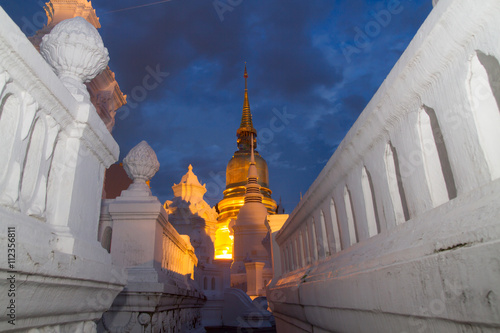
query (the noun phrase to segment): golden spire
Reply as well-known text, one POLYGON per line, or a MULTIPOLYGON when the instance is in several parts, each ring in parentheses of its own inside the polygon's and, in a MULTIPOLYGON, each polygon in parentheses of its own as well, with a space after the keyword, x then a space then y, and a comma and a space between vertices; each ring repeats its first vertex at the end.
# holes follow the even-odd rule
POLYGON ((244 75, 245 81, 245 85, 244 100, 242 117, 241 121, 240 128, 248 131, 252 131, 253 129, 252 117, 249 104, 248 93, 247 79, 248 77, 247 69, 245 63, 244 75))
POLYGON ((245 64, 244 70, 245 86, 245 91, 247 91, 247 81, 248 75, 246 65, 246 61, 245 64))
POLYGON ((252 119, 252 115, 250 109, 248 95, 248 88, 247 81, 248 75, 246 67, 246 62, 245 65, 244 75, 245 81, 245 87, 244 98, 243 109, 240 127, 237 131, 238 143, 239 148, 241 143, 242 149, 248 150, 249 142, 247 142, 251 132, 256 138, 257 133, 253 126, 252 119))

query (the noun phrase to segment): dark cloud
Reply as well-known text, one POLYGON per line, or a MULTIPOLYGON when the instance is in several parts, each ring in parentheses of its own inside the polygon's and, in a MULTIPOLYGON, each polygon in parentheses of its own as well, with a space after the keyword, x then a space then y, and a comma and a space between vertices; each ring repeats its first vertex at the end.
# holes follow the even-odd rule
MULTIPOLYGON (((132 147, 144 139, 156 150, 162 168, 151 181, 153 193, 163 201, 172 196, 172 183, 178 183, 190 163, 201 182, 207 184, 207 198, 212 205, 222 197, 225 167, 236 148, 236 130, 240 123, 244 83, 242 75, 245 60, 249 71, 250 104, 258 132, 259 150, 268 161, 271 187, 275 200, 281 198, 289 213, 317 176, 349 129, 385 78, 431 9, 431 0, 400 0, 402 11, 390 16, 390 22, 371 35, 362 47, 356 44, 356 34, 376 20, 374 15, 387 9, 394 0, 354 0, 284 1, 244 0, 220 16, 210 0, 177 0, 129 10, 118 10, 154 2, 135 0, 92 1, 102 26, 100 32, 110 53, 110 65, 123 92, 128 95, 129 107, 118 112, 113 134, 120 146, 122 159, 132 147), (168 73, 155 89, 150 89, 142 98, 138 93, 146 75, 157 68, 168 73), (291 116, 276 129, 270 122, 285 110, 291 116), (356 47, 358 51, 347 56, 341 45, 356 47)), ((39 16, 44 14, 41 0, 20 1, 0 0, 0 4, 23 29, 40 28, 39 16)))

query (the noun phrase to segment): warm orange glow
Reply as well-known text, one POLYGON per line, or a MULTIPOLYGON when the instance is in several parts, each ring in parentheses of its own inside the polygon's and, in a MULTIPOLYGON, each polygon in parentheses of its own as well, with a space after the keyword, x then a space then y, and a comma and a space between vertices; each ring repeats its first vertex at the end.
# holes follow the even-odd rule
MULTIPOLYGON (((249 164, 250 164, 250 154, 247 152, 235 152, 227 167, 226 174, 226 188, 223 193, 224 197, 218 204, 219 213, 214 245, 215 249, 214 259, 233 259, 233 247, 234 239, 231 220, 236 221, 238 213, 244 203, 249 164)), ((275 201, 271 197, 272 192, 268 187, 268 176, 267 165, 264 159, 257 153, 255 157, 261 186, 261 192, 263 196, 262 201, 270 214, 274 214, 277 206, 275 201)))
POLYGON ((215 259, 232 259, 232 255, 227 253, 227 250, 222 250, 223 254, 221 254, 215 257, 215 259))
POLYGON ((232 259, 232 255, 219 255, 221 256, 218 256, 214 259, 232 259))
POLYGON ((218 228, 216 232, 215 242, 214 246, 215 248, 215 252, 214 259, 232 259, 233 240, 233 236, 231 235, 228 227, 227 223, 223 224, 218 222, 218 228))
MULTIPOLYGON (((235 220, 240 209, 244 204, 245 186, 239 186, 224 190, 224 198, 220 201, 218 205, 220 212, 218 220, 214 246, 215 248, 215 252, 214 259, 232 259, 233 246, 234 240, 233 231, 229 229, 229 224, 232 219, 235 220)), ((276 202, 269 197, 263 196, 263 203, 272 215, 276 209, 276 202)))

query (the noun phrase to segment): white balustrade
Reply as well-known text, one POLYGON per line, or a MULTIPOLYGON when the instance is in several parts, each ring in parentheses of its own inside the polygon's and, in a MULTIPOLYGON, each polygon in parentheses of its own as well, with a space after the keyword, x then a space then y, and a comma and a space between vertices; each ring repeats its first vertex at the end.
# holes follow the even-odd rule
POLYGON ((272 281, 268 293, 277 320, 286 332, 293 324, 307 331, 385 331, 384 326, 412 332, 411 319, 422 307, 428 307, 441 292, 445 293, 443 312, 421 314, 434 320, 432 328, 443 331, 462 328, 462 322, 475 322, 476 327, 500 327, 500 320, 491 313, 480 299, 489 292, 500 293, 498 281, 494 281, 492 262, 498 253, 500 203, 500 155, 498 147, 500 140, 500 38, 500 3, 495 0, 482 1, 480 5, 470 0, 440 0, 409 46, 276 236, 283 272, 272 281), (302 252, 300 244, 304 244, 306 260, 301 260, 302 252), (459 292, 445 284, 454 284, 459 292))
MULTIPOLYGON (((453 73, 448 79, 466 76, 454 97, 461 99, 443 99, 439 93, 428 88, 424 95, 411 85, 426 84, 426 78, 415 69, 405 68, 403 62, 409 58, 409 52, 416 47, 411 45, 389 76, 394 82, 404 83, 402 78, 397 77, 395 71, 411 72, 414 76, 411 82, 401 86, 391 85, 386 81, 354 125, 283 227, 277 239, 279 243, 299 237, 301 225, 310 225, 312 257, 316 260, 335 253, 357 243, 415 218, 457 197, 460 192, 465 193, 500 177, 500 155, 496 144, 500 141, 500 114, 497 101, 500 102, 499 73, 499 51, 493 48, 490 55, 478 50, 470 50, 469 59, 458 64, 462 73, 453 73), (441 106, 436 110, 422 103, 423 98, 441 106), (405 95, 394 96, 405 89, 412 94, 411 98, 405 95), (466 176, 462 179, 454 174, 466 176)), ((292 262, 296 262, 296 247, 292 246, 292 262)), ((427 66, 432 67, 430 59, 427 66)))
POLYGON ((194 279, 194 266, 197 266, 198 261, 193 248, 189 240, 189 236, 179 234, 170 224, 163 229, 163 259, 162 270, 174 272, 183 276, 189 275, 191 279, 194 279))
MULTIPOLYGON (((124 286, 125 278, 122 271, 111 264, 111 257, 98 241, 99 208, 105 169, 117 160, 119 148, 90 102, 84 82, 90 80, 105 68, 109 59, 101 38, 94 27, 81 18, 68 19, 56 26, 50 34, 44 35, 40 54, 0 7, 0 229, 0 243, 2 248, 7 248, 6 230, 15 228, 16 263, 9 267, 6 261, 0 260, 0 272, 15 275, 18 289, 16 293, 17 315, 14 325, 8 323, 4 315, 0 321, 0 331, 32 329, 83 332, 95 331, 95 321, 111 304, 112 300, 124 286), (47 295, 57 295, 57 302, 47 303, 47 295), (102 293, 106 293, 106 300, 95 299, 102 293)), ((6 281, 2 279, 0 289, 7 290, 6 281)))

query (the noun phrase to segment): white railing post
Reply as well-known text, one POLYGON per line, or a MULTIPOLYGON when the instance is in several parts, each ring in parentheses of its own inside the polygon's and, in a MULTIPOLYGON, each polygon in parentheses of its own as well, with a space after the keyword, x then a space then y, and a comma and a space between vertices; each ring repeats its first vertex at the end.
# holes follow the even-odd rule
MULTIPOLYGON (((107 210, 111 219, 112 234, 111 251, 113 263, 126 268, 128 272, 127 288, 118 296, 110 310, 104 314, 98 325, 99 331, 121 332, 123 328, 117 318, 127 317, 139 320, 147 314, 157 327, 163 325, 161 318, 165 316, 176 316, 179 320, 184 317, 183 322, 200 322, 200 314, 198 310, 207 299, 196 287, 193 280, 193 274, 197 261, 189 236, 179 234, 168 220, 168 213, 158 199, 152 193, 146 181, 150 180, 159 169, 159 164, 155 152, 146 142, 142 141, 128 153, 123 162, 124 168, 133 182, 127 190, 123 191, 120 196, 112 200, 106 200, 107 210), (135 304, 133 308, 124 308, 121 304, 135 304), (183 307, 178 309, 180 302, 183 307), (151 311, 155 314, 150 316, 151 311)), ((172 322, 163 326, 168 331, 173 331, 176 324, 172 322)), ((140 323, 135 323, 132 331, 141 330, 140 323)))
MULTIPOLYGON (((63 21, 44 38, 41 55, 33 46, 5 12, 0 8, 0 229, 0 246, 6 249, 9 242, 15 244, 16 261, 10 265, 0 260, 0 273, 13 275, 18 283, 16 294, 17 315, 14 323, 8 323, 5 316, 0 319, 0 331, 21 330, 96 332, 95 321, 110 307, 113 300, 125 284, 126 276, 121 269, 111 264, 111 257, 98 241, 98 227, 104 170, 117 160, 119 148, 90 102, 84 83, 94 77, 105 68, 108 60, 107 52, 97 31, 81 17, 63 21), (47 303, 47 295, 57 295, 57 301, 47 303), (6 237, 8 230, 14 230, 15 239, 6 237)), ((7 290, 5 281, 0 281, 0 290, 7 290)))

